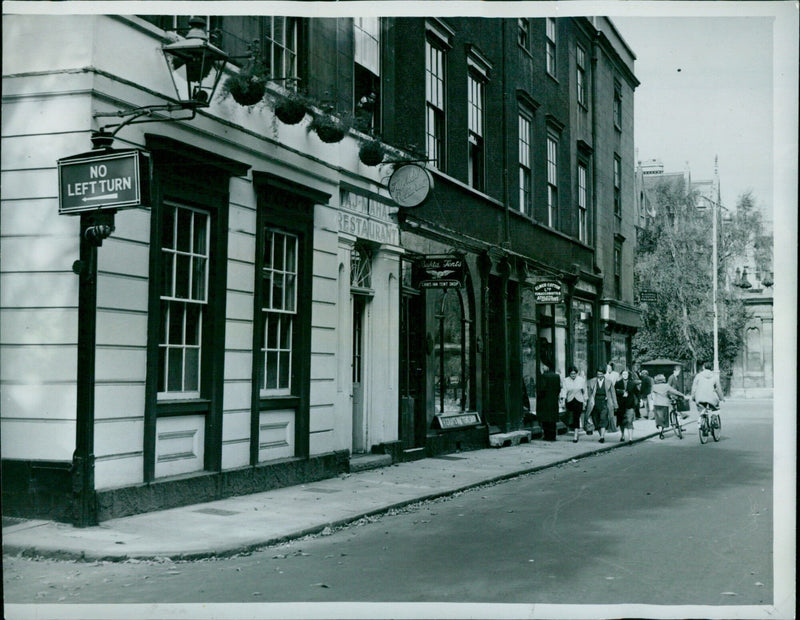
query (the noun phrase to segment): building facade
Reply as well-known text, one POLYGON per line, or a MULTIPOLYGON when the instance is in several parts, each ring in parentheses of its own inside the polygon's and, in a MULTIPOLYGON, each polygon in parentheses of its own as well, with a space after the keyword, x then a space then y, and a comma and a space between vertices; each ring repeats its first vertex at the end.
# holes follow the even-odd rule
POLYGON ((146 117, 118 128, 113 147, 145 152, 150 170, 147 205, 114 213, 113 233, 85 260, 86 218, 59 213, 59 159, 88 152, 91 135, 121 111, 173 101, 161 48, 187 39, 187 16, 9 15, 4 18, 2 248, 0 275, 3 493, 4 513, 88 522, 313 480, 346 471, 356 455, 380 451, 398 460, 488 445, 489 434, 530 425, 537 377, 545 364, 563 374, 571 363, 588 373, 610 359, 627 366, 638 315, 633 306, 634 176, 633 151, 633 54, 605 18, 558 19, 205 17, 219 47, 231 56, 223 81, 247 70, 254 39, 267 80, 267 99, 248 107, 221 93, 184 120, 146 117), (393 171, 416 164, 431 184, 426 200, 417 206, 402 206, 388 186, 393 171), (284 123, 275 104, 300 84, 312 101, 301 123, 284 123), (326 142, 319 126, 330 111, 354 122, 340 142, 326 142), (382 164, 364 164, 363 147, 378 137, 386 150, 382 164), (458 277, 445 285, 441 274, 452 268, 458 277), (542 297, 536 287, 544 283, 556 297, 542 297), (88 268, 96 266, 96 282, 85 284, 88 268))

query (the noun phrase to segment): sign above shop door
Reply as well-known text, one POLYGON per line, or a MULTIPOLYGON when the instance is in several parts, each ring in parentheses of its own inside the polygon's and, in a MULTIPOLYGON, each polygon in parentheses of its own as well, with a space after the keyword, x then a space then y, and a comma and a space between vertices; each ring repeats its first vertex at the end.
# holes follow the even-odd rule
POLYGON ((422 260, 419 267, 421 272, 419 283, 419 288, 459 288, 463 285, 465 274, 465 262, 462 257, 450 256, 428 256, 422 260))
POLYGON ((559 304, 564 302, 562 284, 555 280, 538 281, 533 287, 533 291, 535 303, 540 304, 559 304))

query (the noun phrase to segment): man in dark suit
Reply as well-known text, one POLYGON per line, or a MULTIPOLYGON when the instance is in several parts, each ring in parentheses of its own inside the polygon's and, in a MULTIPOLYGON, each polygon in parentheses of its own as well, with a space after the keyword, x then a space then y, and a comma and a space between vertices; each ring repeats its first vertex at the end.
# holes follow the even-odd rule
POLYGON ((559 399, 562 387, 561 382, 561 377, 548 366, 543 364, 543 373, 537 383, 537 394, 536 413, 543 430, 545 440, 550 441, 556 441, 556 433, 559 410, 559 399))

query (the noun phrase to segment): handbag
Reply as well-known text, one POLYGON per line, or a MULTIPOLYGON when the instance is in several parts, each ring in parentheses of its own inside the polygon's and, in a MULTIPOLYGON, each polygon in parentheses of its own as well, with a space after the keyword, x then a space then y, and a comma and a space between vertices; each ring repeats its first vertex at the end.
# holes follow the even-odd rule
POLYGON ((595 426, 591 416, 587 414, 584 421, 584 430, 587 434, 591 434, 595 430, 595 426))
POLYGON ((676 408, 678 412, 686 412, 690 411, 690 407, 689 400, 685 398, 679 398, 676 403, 676 408))

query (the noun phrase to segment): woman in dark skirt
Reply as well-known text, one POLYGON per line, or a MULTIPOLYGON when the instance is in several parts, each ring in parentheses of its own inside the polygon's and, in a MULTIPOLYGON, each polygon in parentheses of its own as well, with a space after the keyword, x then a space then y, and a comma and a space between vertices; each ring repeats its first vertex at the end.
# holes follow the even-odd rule
POLYGON ((620 432, 620 441, 625 441, 626 437, 626 428, 628 432, 628 441, 632 441, 633 435, 633 426, 639 399, 639 393, 636 381, 632 378, 627 370, 623 370, 620 378, 615 387, 618 405, 617 412, 617 421, 620 432))

